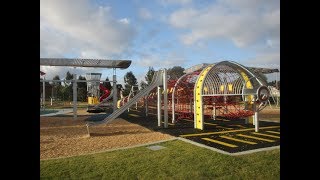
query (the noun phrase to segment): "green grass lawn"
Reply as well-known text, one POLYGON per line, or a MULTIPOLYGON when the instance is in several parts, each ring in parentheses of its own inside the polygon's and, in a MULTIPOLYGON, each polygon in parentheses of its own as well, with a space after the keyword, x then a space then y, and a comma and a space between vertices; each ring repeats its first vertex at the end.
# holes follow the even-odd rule
POLYGON ((179 140, 175 140, 157 144, 167 148, 156 151, 153 151, 144 147, 140 147, 123 150, 67 158, 50 160, 44 160, 40 161, 40 178, 43 179, 280 179, 280 150, 265 151, 246 155, 236 156, 225 155, 203 148, 179 140))
POLYGON ((58 112, 58 110, 54 110, 50 109, 51 110, 45 109, 47 110, 41 110, 40 108, 40 115, 52 113, 54 113, 58 112))
MULTIPOLYGON (((50 101, 46 101, 45 104, 45 108, 48 109, 58 109, 73 108, 73 104, 69 104, 74 102, 70 101, 54 101, 52 106, 51 104, 50 106, 50 101)), ((86 102, 82 102, 78 101, 77 103, 77 107, 80 108, 86 108, 88 107, 88 103, 86 102)))

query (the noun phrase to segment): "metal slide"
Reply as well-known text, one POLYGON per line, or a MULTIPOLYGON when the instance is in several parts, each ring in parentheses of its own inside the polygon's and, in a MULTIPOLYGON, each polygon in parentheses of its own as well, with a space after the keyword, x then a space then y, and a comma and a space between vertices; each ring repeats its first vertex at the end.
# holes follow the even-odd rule
POLYGON ((157 71, 156 71, 153 77, 152 81, 149 86, 142 90, 128 101, 128 102, 115 111, 103 120, 102 121, 92 122, 87 123, 87 126, 103 124, 112 122, 112 121, 120 115, 141 98, 146 95, 152 90, 158 86, 163 84, 163 71, 161 70, 157 71))

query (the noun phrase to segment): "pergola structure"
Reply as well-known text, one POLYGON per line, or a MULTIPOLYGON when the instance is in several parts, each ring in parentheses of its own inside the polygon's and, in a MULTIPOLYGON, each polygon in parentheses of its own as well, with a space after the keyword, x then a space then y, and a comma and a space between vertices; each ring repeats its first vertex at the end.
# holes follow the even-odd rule
MULTIPOLYGON (((61 66, 82 67, 107 68, 112 68, 113 70, 113 81, 112 79, 113 85, 113 109, 114 111, 117 109, 116 102, 117 104, 116 97, 117 99, 116 80, 116 68, 124 69, 128 68, 131 64, 131 60, 116 60, 94 59, 81 59, 75 58, 77 59, 63 58, 40 58, 40 65, 43 66, 61 66)), ((92 82, 97 80, 90 80, 92 81, 84 80, 77 80, 76 78, 76 74, 73 74, 73 80, 70 81, 74 82, 73 84, 73 108, 74 118, 78 117, 77 116, 77 82, 92 82)), ((58 81, 67 81, 65 80, 45 80, 45 79, 41 81, 43 82, 58 81)), ((45 98, 44 94, 43 97, 43 103, 45 99, 45 98)))

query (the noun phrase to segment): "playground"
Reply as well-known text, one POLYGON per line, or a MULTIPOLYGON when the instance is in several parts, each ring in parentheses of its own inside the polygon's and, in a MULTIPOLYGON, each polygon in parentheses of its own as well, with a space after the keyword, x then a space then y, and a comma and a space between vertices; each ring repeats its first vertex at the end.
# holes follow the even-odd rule
MULTIPOLYGON (((45 85, 42 86, 40 118, 40 156, 42 172, 42 177, 60 177, 71 178, 75 172, 70 171, 68 175, 58 173, 63 173, 65 168, 64 162, 70 160, 68 167, 72 169, 85 162, 84 168, 92 168, 97 167, 87 160, 91 158, 98 159, 103 156, 104 161, 110 155, 109 162, 131 164, 136 161, 145 162, 144 156, 134 156, 145 151, 146 147, 158 153, 159 158, 164 160, 158 163, 153 158, 149 157, 157 169, 161 166, 176 166, 181 158, 178 154, 188 152, 184 159, 194 162, 196 152, 203 151, 202 161, 195 162, 193 171, 182 170, 178 178, 187 177, 184 175, 190 173, 195 177, 212 177, 214 171, 207 172, 201 169, 204 164, 214 161, 214 157, 221 158, 220 164, 222 168, 227 163, 237 162, 234 170, 235 174, 229 176, 234 177, 241 173, 243 177, 253 177, 257 175, 239 171, 242 164, 249 168, 254 159, 259 159, 260 166, 255 167, 257 171, 266 172, 261 174, 261 178, 279 177, 278 160, 280 145, 280 91, 274 87, 270 87, 260 78, 259 73, 268 73, 279 72, 273 69, 259 68, 249 68, 234 62, 224 61, 213 64, 200 64, 186 69, 184 75, 177 79, 171 79, 167 75, 166 69, 160 69, 154 73, 151 83, 144 89, 132 87, 128 96, 123 96, 121 87, 117 85, 115 69, 120 68, 124 69, 130 66, 130 61, 77 60, 73 61, 62 59, 40 59, 43 65, 94 67, 98 65, 107 68, 113 68, 114 74, 111 88, 102 87, 101 73, 86 73, 86 80, 77 80, 75 75, 73 80, 59 80, 73 82, 73 102, 68 103, 62 102, 60 106, 53 106, 45 105, 45 85), (87 82, 87 103, 77 103, 77 86, 79 82, 87 82), (246 163, 240 161, 231 156, 240 156, 245 159, 246 163), (135 157, 128 157, 121 152, 128 153, 135 157), (62 171, 49 171, 53 167, 62 171), (171 159, 161 157, 161 154, 173 158, 171 159), (268 162, 271 167, 263 165, 268 162), (117 159, 123 156, 127 159, 117 159), (265 159, 273 159, 269 162, 265 159), (100 91, 104 91, 101 96, 100 91)), ((116 176, 124 170, 116 169, 112 172, 99 168, 92 175, 89 171, 80 177, 96 178, 111 174, 116 176)), ((219 177, 227 172, 217 170, 219 177)), ((125 173, 137 174, 139 172, 130 170, 125 173)), ((124 165, 120 166, 129 169, 133 167, 124 165)), ((167 178, 169 171, 164 170, 168 173, 162 175, 167 178)), ((44 83, 52 80, 45 80, 39 80, 44 83)), ((142 169, 145 165, 137 163, 142 169)), ((149 177, 146 173, 140 177, 149 177)))
POLYGON ((131 60, 116 60, 64 59, 40 58, 41 65, 112 68, 114 73, 112 82, 113 86, 109 88, 102 86, 101 73, 86 73, 86 80, 77 80, 75 73, 72 80, 39 80, 43 83, 41 96, 40 125, 40 159, 79 155, 163 140, 181 138, 191 143, 199 144, 230 155, 258 149, 263 150, 272 147, 280 147, 280 108, 279 103, 280 91, 274 87, 266 86, 266 82, 260 75, 269 73, 280 72, 276 69, 247 67, 232 61, 223 61, 213 64, 200 64, 186 69, 185 74, 177 79, 171 79, 166 69, 160 69, 154 73, 151 83, 144 89, 132 87, 128 96, 123 96, 122 89, 118 86, 115 73, 117 68, 122 69, 129 68, 131 60), (73 103, 69 102, 72 108, 64 109, 54 108, 45 110, 45 82, 73 82, 73 103), (78 104, 77 99, 77 87, 80 82, 87 82, 87 103, 78 104), (273 100, 273 106, 269 101, 273 100))
MULTIPOLYGON (((185 74, 177 79, 172 79, 168 77, 166 69, 161 69, 154 73, 151 83, 143 89, 132 87, 129 95, 124 97, 122 93, 122 88, 117 85, 115 72, 117 68, 124 69, 129 68, 131 60, 120 60, 60 59, 40 58, 41 65, 94 67, 113 68, 113 83, 112 87, 107 88, 101 84, 101 73, 86 73, 86 80, 77 80, 74 73, 72 82, 73 94, 72 112, 68 109, 56 110, 58 109, 45 110, 45 82, 62 82, 55 80, 39 80, 43 82, 40 104, 44 108, 40 112, 41 120, 42 156, 55 157, 48 149, 61 148, 60 144, 56 146, 49 143, 59 139, 68 139, 69 144, 85 142, 92 143, 82 147, 80 151, 76 144, 71 147, 79 154, 94 150, 122 147, 135 144, 133 139, 140 134, 146 134, 148 138, 142 138, 144 142, 162 140, 167 138, 180 137, 229 153, 236 153, 238 152, 280 145, 280 128, 279 123, 274 121, 270 113, 261 113, 268 105, 271 109, 270 99, 272 99, 276 109, 279 104, 280 91, 273 87, 266 86, 266 82, 260 75, 276 72, 280 72, 276 69, 246 67, 233 61, 222 61, 215 64, 201 64, 185 69, 185 74), (77 100, 77 87, 79 82, 87 82, 87 111, 83 110, 77 100), (111 136, 129 134, 133 137, 127 137, 122 139, 129 139, 129 144, 121 140, 114 140, 116 144, 111 143, 111 136), (102 144, 94 143, 95 139, 99 139, 102 144), (261 118, 266 118, 266 121, 261 121, 261 118), (112 123, 117 118, 121 119, 112 123), (102 96, 99 91, 103 91, 102 96)), ((69 154, 63 151, 56 154, 69 154)), ((40 75, 45 73, 40 71, 40 75)), ((63 144, 63 140, 59 143, 63 144)))

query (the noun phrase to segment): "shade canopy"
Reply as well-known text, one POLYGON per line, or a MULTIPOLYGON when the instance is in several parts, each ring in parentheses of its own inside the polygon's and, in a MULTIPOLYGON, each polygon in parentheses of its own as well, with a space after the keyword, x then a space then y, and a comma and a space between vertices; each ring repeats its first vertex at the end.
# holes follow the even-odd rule
POLYGON ((60 58, 40 58, 40 65, 45 66, 63 66, 82 67, 90 67, 109 68, 117 68, 124 69, 128 68, 131 64, 131 60, 113 60, 93 59, 80 59, 60 58))

